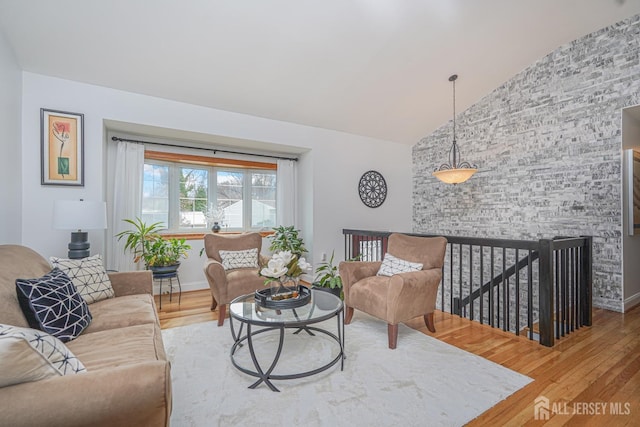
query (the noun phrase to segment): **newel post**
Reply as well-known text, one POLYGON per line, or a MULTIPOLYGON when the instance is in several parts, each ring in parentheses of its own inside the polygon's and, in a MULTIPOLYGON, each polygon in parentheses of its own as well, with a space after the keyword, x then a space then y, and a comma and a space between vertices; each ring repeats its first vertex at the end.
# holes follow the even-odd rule
POLYGON ((550 347, 554 346, 553 317, 554 296, 553 289, 553 240, 543 239, 539 241, 539 333, 540 335, 539 340, 541 344, 550 347))
POLYGON ((592 326, 592 265, 593 251, 592 247, 593 243, 593 236, 583 236, 585 242, 581 259, 581 264, 580 268, 582 273, 580 277, 580 293, 581 321, 582 325, 588 326, 592 326))

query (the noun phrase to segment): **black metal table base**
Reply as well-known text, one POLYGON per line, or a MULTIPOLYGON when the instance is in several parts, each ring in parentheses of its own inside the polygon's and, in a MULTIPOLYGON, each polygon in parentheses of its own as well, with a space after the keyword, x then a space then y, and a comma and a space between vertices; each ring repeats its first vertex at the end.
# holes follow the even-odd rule
POLYGON ((273 384, 271 380, 281 380, 296 379, 314 375, 327 370, 341 361, 341 370, 344 369, 345 350, 344 327, 344 313, 341 309, 336 315, 337 321, 337 335, 326 330, 306 324, 281 325, 254 330, 249 322, 240 321, 240 327, 237 335, 235 331, 232 318, 230 318, 230 326, 234 343, 231 349, 231 359, 233 366, 245 374, 259 378, 248 387, 252 390, 264 382, 272 391, 279 392, 278 388, 273 384), (312 336, 316 336, 314 332, 327 335, 338 343, 340 350, 337 356, 326 364, 315 369, 299 373, 287 374, 273 374, 283 350, 285 333, 286 329, 298 329, 292 334, 297 334, 303 330, 312 336), (279 332, 279 338, 278 347, 273 360, 266 369, 261 366, 256 356, 256 350, 253 343, 253 337, 260 334, 274 330, 279 332), (243 346, 246 341, 255 370, 249 369, 238 364, 235 359, 236 351, 243 346), (246 324, 247 330, 246 335, 242 335, 242 330, 246 324))
POLYGON ((173 287, 175 286, 173 283, 173 279, 176 279, 178 284, 178 303, 180 306, 181 300, 181 292, 182 292, 180 279, 177 272, 170 273, 153 274, 153 280, 159 280, 159 308, 162 309, 162 287, 164 279, 169 279, 169 302, 173 301, 172 300, 173 287))

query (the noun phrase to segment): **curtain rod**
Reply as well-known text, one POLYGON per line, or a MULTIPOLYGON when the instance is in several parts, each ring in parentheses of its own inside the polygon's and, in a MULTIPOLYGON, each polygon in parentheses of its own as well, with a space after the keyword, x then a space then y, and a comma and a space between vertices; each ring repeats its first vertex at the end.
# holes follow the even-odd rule
POLYGON ((213 151, 214 155, 218 152, 224 153, 245 155, 252 156, 277 159, 282 160, 287 160, 298 161, 298 158, 297 158, 260 154, 255 154, 244 152, 235 151, 213 148, 209 148, 189 146, 166 143, 154 142, 121 138, 113 136, 111 139, 115 142, 119 141, 136 143, 140 143, 152 145, 166 146, 170 147, 181 148, 185 148, 208 151, 213 151))

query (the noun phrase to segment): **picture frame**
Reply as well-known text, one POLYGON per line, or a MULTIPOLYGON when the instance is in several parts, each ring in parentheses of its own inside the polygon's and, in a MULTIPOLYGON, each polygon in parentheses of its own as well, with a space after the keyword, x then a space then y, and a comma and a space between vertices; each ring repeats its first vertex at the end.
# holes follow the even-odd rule
POLYGON ((41 185, 84 186, 84 114, 40 108, 41 132, 41 185))

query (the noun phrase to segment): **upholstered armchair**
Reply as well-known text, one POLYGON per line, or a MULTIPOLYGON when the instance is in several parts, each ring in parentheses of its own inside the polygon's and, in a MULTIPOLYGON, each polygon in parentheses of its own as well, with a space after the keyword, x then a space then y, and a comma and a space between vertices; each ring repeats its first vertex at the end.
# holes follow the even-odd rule
POLYGON ((264 278, 258 275, 259 266, 266 263, 266 259, 260 254, 262 243, 262 236, 256 232, 234 235, 208 234, 204 235, 204 248, 208 258, 204 265, 204 272, 209 284, 212 295, 211 311, 219 307, 218 326, 222 326, 226 315, 227 305, 236 297, 253 292, 264 287, 264 278))
POLYGON ((339 270, 343 284, 346 310, 345 325, 350 323, 355 309, 365 312, 388 323, 388 348, 395 349, 397 344, 398 324, 422 315, 429 331, 435 332, 433 316, 439 284, 441 280, 447 241, 444 237, 416 237, 393 233, 388 240, 387 252, 382 262, 369 262, 357 261, 340 263, 339 270), (408 272, 392 273, 402 270, 415 270, 408 272), (376 275, 380 272, 391 276, 376 275))

